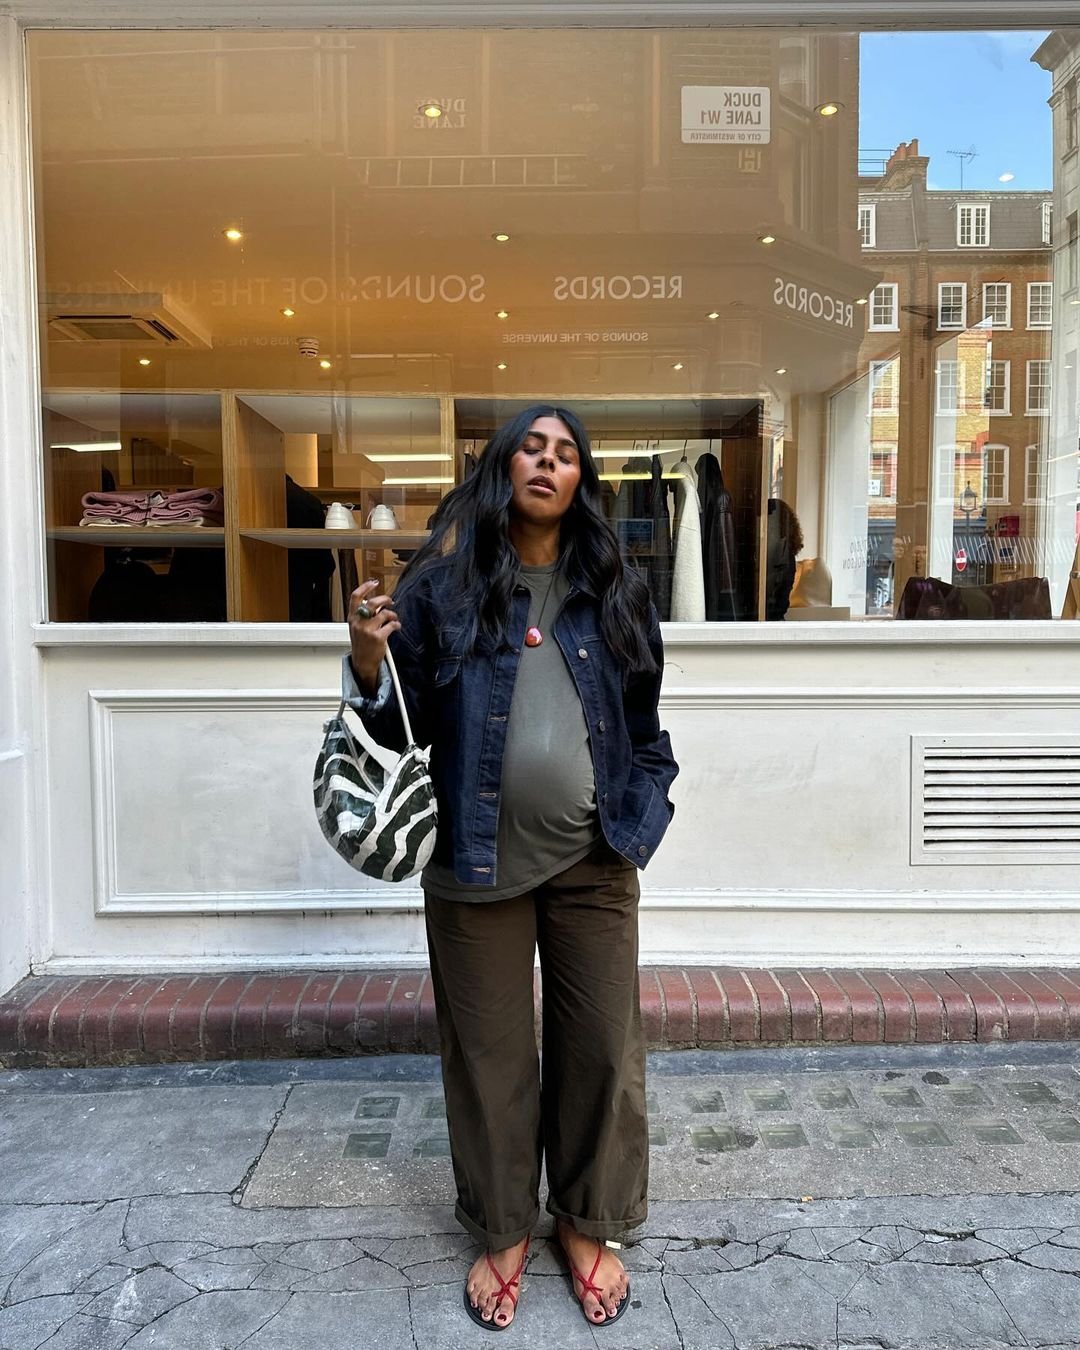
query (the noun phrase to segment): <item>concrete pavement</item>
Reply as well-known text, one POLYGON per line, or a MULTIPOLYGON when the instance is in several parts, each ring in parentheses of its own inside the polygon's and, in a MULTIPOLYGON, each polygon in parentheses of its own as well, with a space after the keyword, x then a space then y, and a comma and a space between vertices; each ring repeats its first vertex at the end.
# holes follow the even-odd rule
MULTIPOLYGON (((640 1350, 995 1349, 1007 1345, 1080 1350, 1080 1060, 1069 1042, 670 1052, 650 1057, 651 1214, 623 1255, 632 1274, 632 1307, 616 1327, 592 1329, 579 1314, 546 1220, 538 1225, 518 1316, 499 1346, 640 1350)), ((425 1056, 0 1073, 0 1350, 240 1350, 474 1350, 499 1335, 474 1328, 460 1307, 462 1280, 476 1249, 454 1220, 437 1061, 425 1056)))

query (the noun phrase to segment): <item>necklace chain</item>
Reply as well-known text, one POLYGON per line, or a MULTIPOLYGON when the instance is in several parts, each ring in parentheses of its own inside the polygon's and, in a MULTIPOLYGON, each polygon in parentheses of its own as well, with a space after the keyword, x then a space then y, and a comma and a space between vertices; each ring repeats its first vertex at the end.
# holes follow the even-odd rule
POLYGON ((547 606, 559 568, 557 563, 553 570, 547 586, 539 615, 535 624, 529 626, 537 631, 543 637, 542 623, 547 606))

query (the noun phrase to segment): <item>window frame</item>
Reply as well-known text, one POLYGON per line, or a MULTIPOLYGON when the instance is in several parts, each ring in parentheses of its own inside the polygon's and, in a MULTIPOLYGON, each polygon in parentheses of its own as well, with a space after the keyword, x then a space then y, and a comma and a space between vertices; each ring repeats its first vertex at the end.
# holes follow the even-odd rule
POLYGON ((1054 284, 1053 279, 1027 282, 1027 331, 1052 331, 1053 325, 1054 291, 1054 284), (1033 322, 1032 318, 1033 302, 1033 294, 1036 288, 1047 288, 1049 296, 1047 303, 1049 311, 1049 317, 1046 322, 1033 322))
POLYGON ((1041 455, 1042 446, 1038 441, 1025 447, 1024 505, 1040 505, 1045 497, 1046 483, 1046 466, 1041 455), (1035 461, 1035 495, 1031 495, 1032 466, 1033 454, 1035 461))
POLYGON ((938 359, 935 364, 935 383, 934 406, 936 416, 946 416, 961 412, 963 384, 962 374, 963 364, 959 358, 950 358, 946 359, 938 359), (950 367, 954 370, 955 379, 953 385, 955 396, 955 402, 950 408, 942 405, 942 390, 943 386, 942 375, 945 367, 950 367))
POLYGON ((988 442, 981 449, 983 498, 981 505, 1009 505, 1009 493, 1010 447, 1004 442, 988 442), (1001 479, 1002 495, 991 495, 988 489, 989 475, 987 456, 992 451, 1002 453, 1001 479))
POLYGON ((991 241, 991 219, 990 202, 957 202, 956 247, 966 249, 989 248, 991 241), (963 238, 964 212, 971 212, 971 239, 965 243, 963 238), (975 222, 980 219, 985 223, 985 238, 979 238, 975 222))
POLYGON ((877 207, 876 203, 860 203, 858 207, 858 228, 860 235, 860 244, 863 249, 871 249, 876 247, 876 213, 877 207), (864 211, 867 215, 869 229, 864 231, 863 220, 864 211))
POLYGON ((982 321, 996 331, 1006 331, 1012 329, 1012 282, 993 282, 983 283, 982 290, 982 321), (988 313, 988 292, 995 288, 1004 288, 1005 294, 1005 317, 1003 322, 999 322, 988 313))
POLYGON ((998 358, 988 357, 986 363, 984 391, 984 407, 990 417, 1012 416, 1011 402, 1011 360, 998 358), (993 407, 989 401, 989 390, 1000 387, 1004 390, 1004 406, 1000 408, 993 407), (1005 377, 1003 385, 997 386, 992 383, 993 367, 1004 367, 1005 377))
POLYGON ((942 331, 965 331, 967 326, 968 294, 968 283, 964 281, 938 281, 938 301, 937 324, 938 329, 942 331), (960 323, 948 324, 943 321, 943 293, 946 287, 959 289, 961 293, 960 307, 961 313, 960 323))
POLYGON ((868 415, 872 418, 876 415, 890 416, 899 413, 899 356, 870 360, 869 367, 868 415), (891 393, 890 403, 886 406, 875 405, 875 396, 883 387, 891 393), (893 371, 893 376, 888 382, 878 379, 880 373, 885 370, 893 371))
MULTIPOLYGON (((896 492, 898 461, 898 446, 895 441, 871 440, 870 449, 870 473, 867 480, 874 478, 873 469, 875 459, 887 459, 891 465, 893 482, 893 492, 889 494, 884 493, 875 497, 868 493, 868 501, 876 503, 895 503, 897 499, 896 492), (875 447, 885 447, 885 449, 879 449, 875 447)), ((883 487, 886 481, 886 476, 882 475, 883 487)))
POLYGON ((1038 417, 1048 417, 1050 413, 1050 405, 1052 394, 1052 360, 1043 358, 1031 360, 1026 361, 1026 390, 1025 407, 1027 416, 1038 417), (1031 398, 1033 387, 1046 390, 1046 408, 1033 408, 1031 398), (1037 386, 1033 386, 1032 380, 1032 371, 1036 366, 1045 368, 1047 375, 1046 382, 1037 386))
POLYGON ((869 297, 870 307, 868 331, 873 332, 899 332, 899 282, 882 282, 873 288, 869 297), (877 307, 876 298, 879 292, 891 292, 891 307, 892 323, 875 323, 875 314, 877 307))
POLYGON ((1053 247, 1053 201, 1049 200, 1042 203, 1041 214, 1041 238, 1044 246, 1053 247))

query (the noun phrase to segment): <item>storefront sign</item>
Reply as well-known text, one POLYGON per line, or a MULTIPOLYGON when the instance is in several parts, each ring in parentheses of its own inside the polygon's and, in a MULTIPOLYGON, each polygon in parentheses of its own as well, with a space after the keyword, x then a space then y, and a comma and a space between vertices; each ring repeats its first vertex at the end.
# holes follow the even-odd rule
POLYGON ((629 329, 606 329, 601 330, 547 331, 522 332, 502 334, 502 344, 519 346, 620 344, 639 345, 650 342, 649 331, 629 329))
POLYGON ((682 91, 682 143, 687 144, 768 144, 770 140, 771 90, 767 87, 733 86, 683 86, 682 91))
POLYGON ((683 297, 683 277, 666 275, 620 274, 609 276, 601 275, 557 276, 554 280, 552 295, 555 301, 576 301, 677 300, 683 297))
POLYGON ((838 296, 823 292, 805 284, 778 276, 774 283, 773 301, 776 306, 830 325, 834 324, 847 329, 854 329, 855 304, 838 296))

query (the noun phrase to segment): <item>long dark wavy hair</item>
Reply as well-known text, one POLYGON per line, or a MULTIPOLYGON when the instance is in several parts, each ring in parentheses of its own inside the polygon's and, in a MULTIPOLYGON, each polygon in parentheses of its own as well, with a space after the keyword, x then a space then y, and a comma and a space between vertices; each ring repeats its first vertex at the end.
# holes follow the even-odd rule
POLYGON ((511 498, 510 461, 538 417, 555 417, 564 423, 578 448, 581 482, 561 525, 560 560, 571 582, 585 585, 600 600, 602 633, 609 647, 626 672, 652 672, 657 668, 648 645, 649 592, 639 573, 623 564, 617 539, 602 510, 599 478, 586 430, 574 412, 562 407, 541 403, 526 408, 497 430, 485 447, 471 476, 444 497, 431 520, 431 536, 409 561, 398 587, 410 585, 435 563, 446 558, 453 570, 453 588, 466 629, 465 651, 474 652, 480 642, 498 647, 507 643, 506 627, 520 563, 509 536, 511 498))

